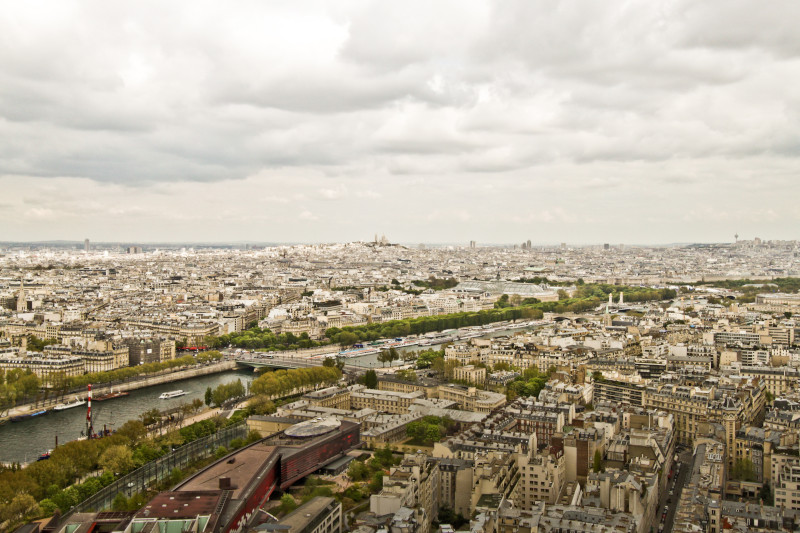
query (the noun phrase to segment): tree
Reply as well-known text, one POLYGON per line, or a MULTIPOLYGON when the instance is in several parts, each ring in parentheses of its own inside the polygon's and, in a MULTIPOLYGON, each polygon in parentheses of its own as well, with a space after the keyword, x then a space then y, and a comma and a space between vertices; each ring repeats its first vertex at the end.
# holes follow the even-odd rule
POLYGON ((128 500, 122 492, 118 492, 114 498, 111 506, 113 511, 123 511, 127 510, 128 504, 128 500))
POLYGON ((395 372, 395 376, 399 378, 407 381, 416 382, 419 380, 415 371, 411 369, 405 369, 403 370, 399 370, 395 372))
POLYGON ((99 465, 104 471, 116 474, 123 474, 133 469, 135 465, 131 449, 123 445, 113 445, 106 449, 101 456, 99 460, 99 465))
POLYGON ((337 342, 343 347, 348 347, 354 345, 358 340, 358 336, 354 333, 347 331, 343 331, 337 335, 337 342))
POLYGON ((332 367, 330 368, 336 367, 337 362, 335 357, 327 357, 323 362, 323 366, 326 367, 332 367))
POLYGON ((379 471, 374 473, 372 477, 368 486, 369 490, 373 493, 377 493, 381 490, 383 486, 383 481, 384 473, 383 471, 379 471))
POLYGON ((494 304, 494 308, 497 309, 501 309, 505 308, 510 307, 509 298, 508 294, 504 294, 499 297, 499 298, 494 304))
POLYGON ((566 290, 562 289, 558 289, 557 293, 559 301, 569 299, 569 295, 566 290))
POLYGON ((760 498, 766 505, 770 506, 774 506, 774 495, 772 491, 771 487, 768 483, 764 483, 760 491, 760 498))
POLYGON ((286 493, 281 497, 280 502, 279 511, 282 513, 288 514, 297 508, 297 504, 294 498, 290 494, 286 493))
POLYGON ((364 383, 367 388, 372 389, 376 389, 378 385, 378 379, 375 370, 369 369, 365 374, 364 379, 364 383))
POLYGON ((205 397, 205 405, 207 406, 211 406, 213 399, 213 392, 210 386, 206 388, 205 397))
POLYGON ((756 477, 754 465, 750 459, 740 459, 735 461, 734 465, 731 472, 731 478, 746 481, 755 481, 756 477))
POLYGON ((129 420, 114 433, 126 437, 129 441, 131 446, 136 446, 140 441, 146 437, 147 431, 143 422, 139 420, 129 420))
POLYGON ((203 400, 199 399, 200 398, 194 398, 191 404, 195 414, 196 413, 202 408, 204 404, 203 400))
POLYGON ((388 443, 381 449, 377 450, 374 452, 372 461, 377 465, 385 469, 399 463, 400 459, 399 457, 395 457, 391 448, 388 443))
POLYGON ((41 512, 42 516, 49 517, 53 515, 58 508, 57 504, 53 500, 46 498, 39 502, 39 507, 41 508, 41 512))
POLYGON ((365 464, 365 463, 355 460, 349 464, 347 474, 351 481, 356 482, 361 481, 365 479, 369 476, 369 470, 365 464))
POLYGON ((791 319, 793 315, 793 313, 789 311, 784 312, 785 319, 791 319))
POLYGON ((139 416, 144 426, 149 426, 155 424, 161 420, 161 413, 157 408, 153 408, 147 411, 146 411, 139 416))
POLYGON ((0 516, 0 518, 10 521, 14 525, 26 522, 40 515, 42 512, 35 499, 30 495, 26 493, 16 494, 0 516))
POLYGON ((603 462, 602 455, 599 449, 596 449, 594 454, 592 470, 596 473, 602 472, 605 470, 603 462))

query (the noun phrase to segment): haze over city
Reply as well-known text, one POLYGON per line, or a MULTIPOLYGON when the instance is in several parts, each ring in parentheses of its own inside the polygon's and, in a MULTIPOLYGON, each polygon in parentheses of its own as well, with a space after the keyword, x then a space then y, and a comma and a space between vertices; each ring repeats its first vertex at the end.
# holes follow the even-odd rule
POLYGON ((11 241, 70 240, 161 242, 321 242, 365 240, 384 232, 393 242, 604 243, 732 242, 733 236, 793 239, 798 225, 798 92, 800 38, 794 28, 800 5, 778 1, 765 10, 751 2, 435 2, 356 3, 346 2, 133 3, 25 2, 0 12, 0 92, 0 215, 4 220, 0 239, 11 241))

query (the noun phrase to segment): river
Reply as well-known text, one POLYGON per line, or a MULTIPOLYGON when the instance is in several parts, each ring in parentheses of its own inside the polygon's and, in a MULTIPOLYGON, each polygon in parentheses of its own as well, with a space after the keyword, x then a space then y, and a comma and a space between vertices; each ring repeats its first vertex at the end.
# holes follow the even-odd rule
MULTIPOLYGON (((127 421, 138 418, 142 413, 155 407, 164 410, 190 402, 196 398, 204 399, 206 389, 241 378, 246 388, 257 375, 250 371, 242 369, 203 376, 131 391, 130 396, 93 403, 94 427, 97 432, 106 425, 111 430, 127 421), (159 400, 159 394, 177 389, 185 390, 189 394, 168 400, 159 400)), ((0 463, 16 462, 25 463, 35 460, 38 456, 54 447, 56 435, 61 443, 77 439, 85 428, 86 405, 63 411, 52 411, 46 415, 15 423, 10 422, 0 427, 0 463)), ((376 354, 347 359, 347 364, 364 368, 378 368, 390 365, 378 362, 376 354)), ((410 346, 398 349, 401 354, 431 349, 440 350, 444 345, 422 346, 410 346)), ((516 333, 520 330, 508 331, 497 331, 485 334, 481 338, 488 338, 516 333)), ((393 361, 393 366, 407 364, 404 360, 393 361)))
MULTIPOLYGON (((153 408, 164 410, 178 406, 184 403, 191 403, 194 398, 204 399, 207 387, 214 388, 220 384, 240 379, 246 388, 257 375, 247 370, 234 370, 215 374, 207 375, 131 391, 129 396, 93 403, 94 427, 97 432, 105 426, 113 429, 153 408), (186 395, 166 400, 158 399, 162 393, 178 389, 188 391, 186 395)), ((85 428, 86 422, 86 405, 62 411, 51 411, 49 414, 15 423, 10 422, 0 427, 0 462, 15 462, 26 463, 34 460, 41 454, 54 447, 56 435, 61 443, 77 439, 85 428)))

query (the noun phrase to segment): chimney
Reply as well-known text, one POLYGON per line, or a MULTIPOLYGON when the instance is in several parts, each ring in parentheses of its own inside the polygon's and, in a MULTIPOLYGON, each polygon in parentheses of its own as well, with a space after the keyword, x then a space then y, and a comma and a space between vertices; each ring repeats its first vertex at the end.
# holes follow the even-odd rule
POLYGON ((219 489, 224 490, 230 490, 231 488, 231 481, 229 477, 220 477, 219 480, 219 489))

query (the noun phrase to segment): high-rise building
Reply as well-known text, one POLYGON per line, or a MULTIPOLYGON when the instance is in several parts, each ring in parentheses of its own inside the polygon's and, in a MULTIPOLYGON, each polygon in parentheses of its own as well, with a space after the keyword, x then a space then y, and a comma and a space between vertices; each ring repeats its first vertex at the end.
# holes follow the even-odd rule
POLYGON ((603 246, 604 250, 608 250, 610 249, 610 245, 607 243, 606 242, 603 246))
POLYGON ((87 237, 84 242, 84 251, 88 252, 90 249, 90 241, 87 237))

